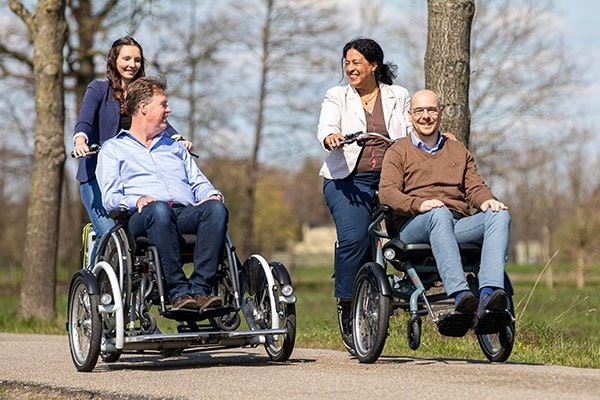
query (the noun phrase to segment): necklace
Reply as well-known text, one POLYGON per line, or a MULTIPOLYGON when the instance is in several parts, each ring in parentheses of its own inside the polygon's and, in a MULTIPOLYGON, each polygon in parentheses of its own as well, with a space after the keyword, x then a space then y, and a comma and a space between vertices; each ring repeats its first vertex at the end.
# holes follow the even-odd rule
POLYGON ((361 99, 364 103, 366 105, 372 100, 376 97, 379 92, 379 88, 378 87, 375 91, 375 92, 370 98, 366 100, 362 100, 362 97, 361 99))

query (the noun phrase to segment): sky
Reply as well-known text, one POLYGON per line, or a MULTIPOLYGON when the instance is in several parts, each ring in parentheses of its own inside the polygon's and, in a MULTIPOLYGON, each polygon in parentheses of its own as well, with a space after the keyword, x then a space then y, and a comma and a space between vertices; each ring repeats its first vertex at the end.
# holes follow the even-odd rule
MULTIPOLYGON (((575 96, 563 105, 574 117, 565 122, 565 127, 584 127, 593 130, 596 126, 600 126, 600 1, 594 0, 547 0, 550 1, 556 14, 557 28, 563 32, 566 50, 571 56, 581 58, 575 60, 578 64, 584 66, 584 70, 579 78, 579 83, 575 96)), ((408 8, 427 7, 427 0, 382 0, 391 4, 408 8)), ((600 159, 600 135, 596 135, 591 139, 590 152, 600 159)), ((514 4, 519 4, 520 0, 509 0, 514 4)), ((479 2, 488 0, 475 0, 479 2)))
MULTIPOLYGON (((575 105, 574 115, 578 118, 582 116, 592 129, 600 124, 600 2, 593 0, 555 0, 554 3, 564 21, 564 30, 569 48, 574 50, 574 55, 582 58, 587 65, 588 70, 583 77, 584 85, 581 98, 574 99, 575 105)), ((600 138, 596 137, 595 142, 600 148, 600 138)))

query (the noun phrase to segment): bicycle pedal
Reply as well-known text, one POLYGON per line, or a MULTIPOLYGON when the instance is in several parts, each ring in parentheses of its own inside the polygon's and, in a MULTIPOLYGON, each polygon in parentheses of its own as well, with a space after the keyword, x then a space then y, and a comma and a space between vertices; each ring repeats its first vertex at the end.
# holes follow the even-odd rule
POLYGON ((445 336, 456 337, 461 337, 465 335, 471 327, 473 323, 474 315, 473 313, 462 313, 454 311, 452 313, 440 315, 437 325, 439 333, 445 336))

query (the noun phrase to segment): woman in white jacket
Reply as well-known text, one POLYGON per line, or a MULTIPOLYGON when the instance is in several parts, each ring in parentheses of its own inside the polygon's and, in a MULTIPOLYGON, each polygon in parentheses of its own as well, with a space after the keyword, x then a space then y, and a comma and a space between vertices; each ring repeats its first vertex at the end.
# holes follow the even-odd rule
POLYGON ((384 54, 380 46, 373 39, 357 38, 345 44, 342 54, 342 66, 349 83, 345 86, 337 86, 328 90, 322 104, 318 128, 318 140, 329 154, 320 171, 320 175, 324 177, 324 196, 336 225, 337 237, 335 260, 335 284, 334 295, 338 300, 338 318, 344 343, 351 352, 353 347, 350 323, 350 304, 354 280, 359 268, 369 257, 368 225, 371 221, 374 193, 378 186, 381 168, 381 163, 386 146, 380 141, 369 142, 363 148, 356 144, 340 145, 345 135, 357 132, 375 132, 396 139, 406 136, 410 125, 408 114, 410 99, 407 89, 392 83, 396 75, 396 65, 384 62, 384 54))

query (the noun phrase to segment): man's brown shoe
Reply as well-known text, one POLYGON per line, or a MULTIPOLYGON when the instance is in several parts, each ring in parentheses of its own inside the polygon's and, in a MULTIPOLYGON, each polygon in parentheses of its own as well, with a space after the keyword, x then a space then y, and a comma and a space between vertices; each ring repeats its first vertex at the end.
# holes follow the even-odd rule
POLYGON ((173 302, 173 309, 190 309, 197 310, 199 307, 194 299, 189 295, 182 295, 173 302))
POLYGON ((206 296, 201 294, 197 294, 193 296, 197 307, 202 311, 208 308, 213 308, 222 306, 222 301, 220 297, 214 296, 206 296))

